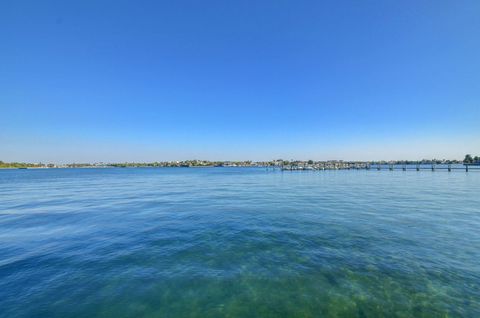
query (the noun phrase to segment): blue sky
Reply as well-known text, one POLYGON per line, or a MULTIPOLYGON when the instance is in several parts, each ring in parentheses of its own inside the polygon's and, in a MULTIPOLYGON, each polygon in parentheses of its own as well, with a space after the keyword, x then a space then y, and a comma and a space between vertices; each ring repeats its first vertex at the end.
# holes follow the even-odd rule
POLYGON ((226 160, 239 159, 266 160, 276 158, 323 159, 387 159, 462 158, 466 152, 480 153, 480 1, 91 1, 7 1, 0 2, 0 160, 38 162, 179 160, 193 158, 226 160))

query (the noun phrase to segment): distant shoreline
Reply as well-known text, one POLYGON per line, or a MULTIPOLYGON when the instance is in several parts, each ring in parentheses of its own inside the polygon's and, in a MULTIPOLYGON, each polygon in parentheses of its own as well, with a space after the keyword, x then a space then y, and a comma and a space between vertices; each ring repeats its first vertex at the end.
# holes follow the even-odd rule
POLYGON ((250 168, 254 168, 270 170, 287 171, 315 171, 328 170, 332 171, 339 170, 386 170, 421 171, 429 170, 434 171, 439 170, 452 171, 456 170, 465 171, 473 170, 480 171, 480 163, 418 163, 340 163, 324 162, 315 164, 271 166, 267 165, 261 166, 257 165, 243 166, 214 166, 212 165, 196 166, 135 166, 131 165, 127 166, 100 165, 94 166, 58 166, 48 167, 44 166, 24 167, 0 167, 0 170, 42 170, 46 169, 50 170, 61 169, 122 169, 127 168, 132 169, 173 168, 250 168))
POLYGON ((417 165, 417 171, 419 165, 431 165, 433 170, 435 165, 448 165, 449 169, 453 165, 462 164, 466 167, 480 165, 480 157, 466 154, 464 160, 438 159, 406 160, 374 161, 357 161, 335 160, 313 161, 315 160, 290 160, 278 159, 267 161, 252 161, 248 160, 240 161, 220 161, 200 160, 196 159, 192 160, 173 161, 137 162, 109 163, 105 162, 87 163, 69 163, 65 164, 43 163, 7 162, 0 161, 0 169, 37 169, 60 168, 150 168, 175 167, 204 168, 211 167, 253 167, 276 168, 284 170, 327 170, 350 169, 368 169, 373 166, 387 165, 391 167, 395 165, 403 165, 405 170, 407 166, 417 165))

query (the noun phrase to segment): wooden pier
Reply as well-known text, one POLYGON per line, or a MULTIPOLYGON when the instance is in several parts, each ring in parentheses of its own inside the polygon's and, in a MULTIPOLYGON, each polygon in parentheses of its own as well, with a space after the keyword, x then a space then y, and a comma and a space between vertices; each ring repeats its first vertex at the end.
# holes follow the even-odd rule
POLYGON ((311 165, 292 165, 280 166, 280 170, 284 171, 331 170, 375 170, 379 171, 383 170, 392 171, 396 170, 407 171, 446 171, 450 172, 455 171, 463 171, 467 172, 472 171, 480 171, 480 163, 459 165, 459 164, 451 165, 453 164, 423 164, 419 163, 409 164, 393 164, 387 163, 381 164, 359 163, 334 163, 327 162, 323 163, 318 163, 311 165))

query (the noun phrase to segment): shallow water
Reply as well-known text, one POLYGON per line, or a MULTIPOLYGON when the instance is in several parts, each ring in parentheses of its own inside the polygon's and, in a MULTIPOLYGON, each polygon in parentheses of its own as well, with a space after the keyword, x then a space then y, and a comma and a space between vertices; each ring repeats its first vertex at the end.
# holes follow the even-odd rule
POLYGON ((257 168, 140 168, 136 169, 80 169, 0 170, 0 317, 446 317, 480 317, 480 172, 412 171, 269 171, 257 168))

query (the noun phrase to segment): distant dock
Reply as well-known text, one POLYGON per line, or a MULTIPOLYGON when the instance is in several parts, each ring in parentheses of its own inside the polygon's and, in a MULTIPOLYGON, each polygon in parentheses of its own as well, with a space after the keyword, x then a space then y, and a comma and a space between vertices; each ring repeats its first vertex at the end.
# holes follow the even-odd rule
POLYGON ((420 164, 422 163, 414 164, 380 164, 358 163, 333 163, 328 162, 324 163, 319 163, 312 165, 287 165, 279 167, 283 171, 313 170, 317 171, 330 170, 376 170, 380 171, 383 170, 392 171, 396 170, 409 171, 434 171, 441 170, 450 172, 453 171, 463 171, 468 172, 473 170, 480 171, 480 163, 464 164, 420 164))

